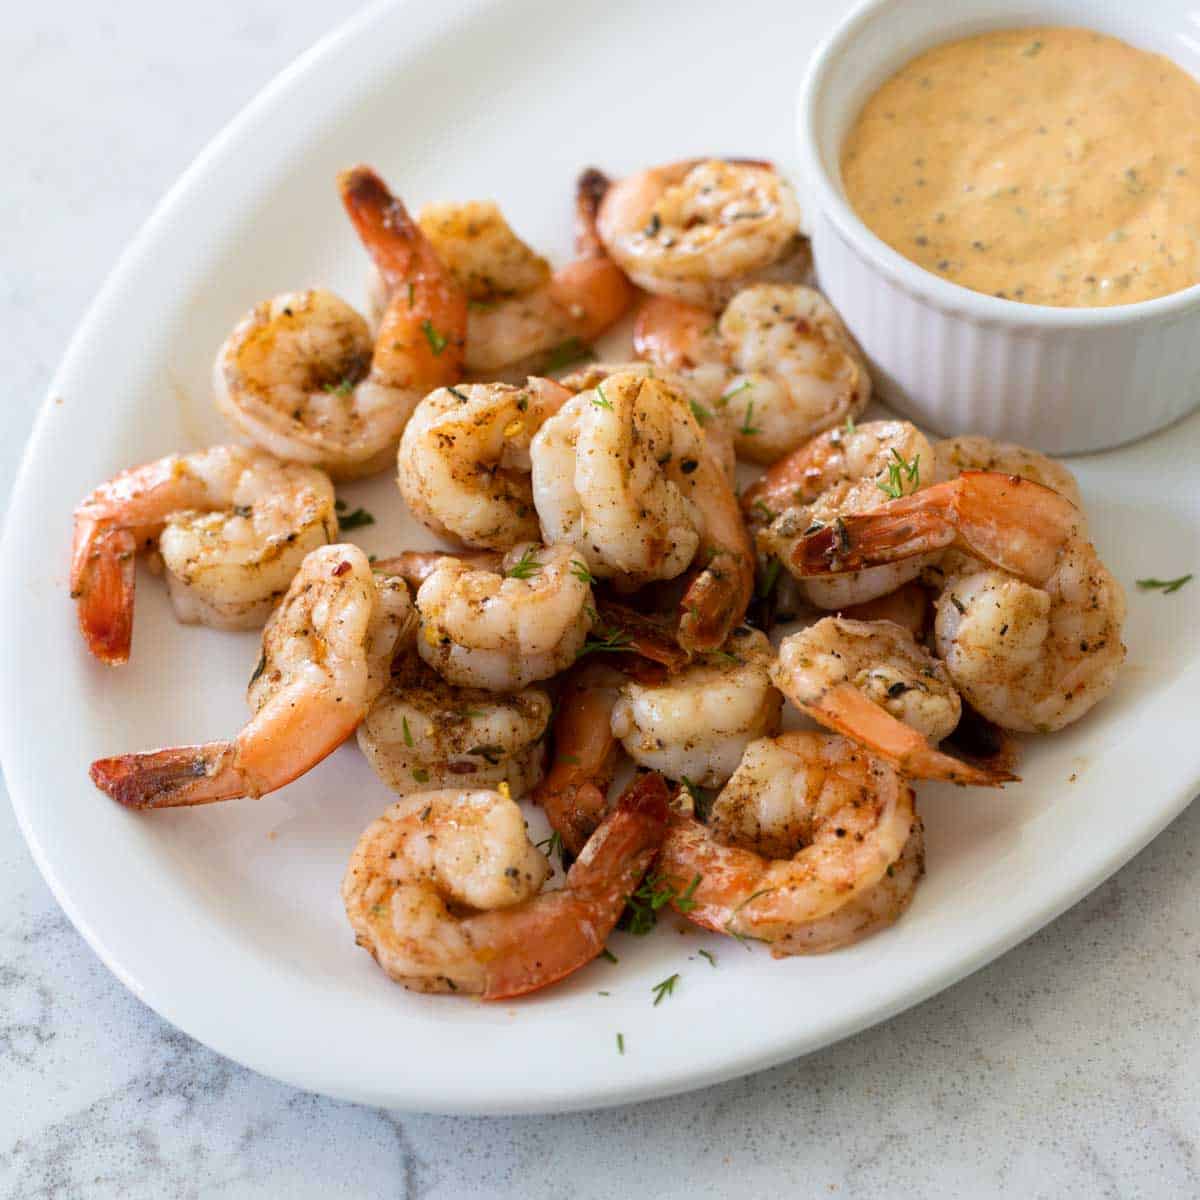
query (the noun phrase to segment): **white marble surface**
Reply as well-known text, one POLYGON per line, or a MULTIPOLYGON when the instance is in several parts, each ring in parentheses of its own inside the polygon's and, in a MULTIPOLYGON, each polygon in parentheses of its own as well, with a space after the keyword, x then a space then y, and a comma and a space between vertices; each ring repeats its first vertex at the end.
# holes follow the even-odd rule
MULTIPOLYGON (((887 1024, 799 1062, 690 1096, 595 1114, 495 1120, 389 1114, 302 1094, 235 1067, 157 1019, 111 977, 63 917, 28 856, 7 804, 0 804, 0 1195, 9 1197, 340 1196, 468 1197, 947 1196, 1200 1196, 1200 903, 1200 804, 1191 809, 1120 874, 1042 933, 954 989, 887 1024)), ((333 7, 313 0, 231 0, 188 6, 125 0, 107 6, 54 0, 7 11, 2 29, 5 184, 0 190, 0 370, 6 402, 0 409, 0 495, 7 495, 33 414, 66 339, 118 253, 171 181, 209 137, 255 90, 337 18, 333 7)))

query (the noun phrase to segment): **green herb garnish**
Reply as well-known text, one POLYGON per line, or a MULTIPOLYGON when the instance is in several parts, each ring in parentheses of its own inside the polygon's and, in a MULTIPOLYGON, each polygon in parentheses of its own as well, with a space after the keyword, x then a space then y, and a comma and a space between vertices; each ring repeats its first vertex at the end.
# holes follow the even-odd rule
POLYGON ((611 952, 611 950, 606 947, 600 951, 600 956, 610 962, 615 964, 619 962, 619 960, 617 956, 611 952))
POLYGON ((658 1006, 665 997, 673 994, 680 977, 679 973, 675 973, 652 987, 651 990, 655 996, 653 1003, 654 1006, 658 1006))
POLYGON ((619 1054, 624 1055, 625 1053, 625 1045, 623 1033, 618 1032, 616 1035, 616 1042, 619 1054))
POLYGON ((689 400, 690 408, 697 422, 702 426, 706 425, 712 418, 712 412, 694 400, 689 400))
POLYGON ((409 747, 414 747, 414 741, 406 715, 402 720, 403 737, 406 745, 409 747))
POLYGON ((426 769, 420 768, 416 768, 411 771, 412 778, 419 783, 427 783, 429 780, 429 773, 426 769))
POLYGON ((598 384, 595 389, 596 396, 592 398, 592 403, 597 406, 612 411, 614 405, 606 398, 602 385, 598 384))
POLYGON ((754 403, 752 400, 748 402, 744 418, 742 424, 737 431, 746 436, 752 436, 761 433, 761 429, 752 425, 754 403))
POLYGON ((637 936, 644 936, 656 926, 659 909, 673 900, 680 912, 688 912, 696 906, 696 902, 691 898, 702 877, 696 875, 683 893, 677 893, 671 883, 662 876, 652 873, 647 875, 640 885, 628 899, 627 906, 618 923, 618 928, 637 936))
POLYGON ((1175 593, 1193 579, 1193 574, 1189 573, 1172 580, 1162 580, 1155 578, 1136 579, 1136 586, 1142 590, 1157 590, 1165 594, 1175 593))
POLYGON ((905 481, 911 485, 908 491, 909 495, 920 488, 920 454, 916 455, 910 464, 893 447, 891 451, 893 458, 888 464, 888 480, 886 484, 877 480, 875 485, 891 499, 898 499, 905 494, 905 481))
POLYGON ((448 339, 439 332, 427 317, 422 323, 421 328, 434 355, 439 357, 448 345, 448 339))
POLYGON ((699 949, 698 954, 708 960, 711 966, 715 968, 717 964, 715 956, 710 952, 704 949, 699 949))
POLYGON ((732 398, 753 386, 752 381, 748 380, 744 380, 741 384, 721 395, 717 401, 717 405, 722 408, 726 407, 732 398))
POLYGON ((571 565, 571 573, 575 579, 586 584, 591 585, 597 583, 596 579, 584 563, 579 560, 572 560, 571 565))
POLYGON ((325 384, 324 391, 329 394, 344 396, 353 391, 355 385, 353 380, 347 376, 339 382, 335 384, 325 384))
POLYGON ((540 564, 537 560, 537 549, 531 546, 523 552, 521 556, 506 572, 506 577, 521 580, 527 580, 540 571, 540 564))
POLYGON ((350 512, 339 515, 339 526, 342 531, 347 531, 366 526, 374 525, 375 521, 374 516, 364 509, 360 507, 350 512))

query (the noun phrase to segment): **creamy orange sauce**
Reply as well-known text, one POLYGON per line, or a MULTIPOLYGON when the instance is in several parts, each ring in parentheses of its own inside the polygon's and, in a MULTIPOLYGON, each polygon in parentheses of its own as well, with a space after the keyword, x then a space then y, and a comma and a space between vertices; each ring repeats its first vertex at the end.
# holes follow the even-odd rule
POLYGON ((1104 306, 1130 303, 1178 291, 1200 281, 1200 84, 1172 61, 1092 31, 1075 28, 1006 29, 943 44, 912 60, 870 97, 842 147, 841 172, 848 199, 867 226, 905 257, 934 273, 974 290, 1028 303, 1057 306, 1104 306))

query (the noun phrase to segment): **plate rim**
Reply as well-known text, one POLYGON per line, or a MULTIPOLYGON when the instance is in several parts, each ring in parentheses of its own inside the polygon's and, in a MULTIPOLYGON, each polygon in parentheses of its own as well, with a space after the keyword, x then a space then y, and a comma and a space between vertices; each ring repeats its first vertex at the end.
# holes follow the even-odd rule
MULTIPOLYGON (((888 994, 884 1001, 859 1005, 822 1027, 744 1049, 730 1048, 710 1063, 662 1069, 655 1076, 632 1081, 594 1079, 589 1086, 548 1084, 462 1088, 451 1081, 432 1089, 426 1080, 414 1089, 400 1079, 386 1094, 299 1061, 282 1062, 268 1053, 257 1053, 247 1037, 217 1028, 185 1002, 139 980, 128 965, 123 934, 98 929, 61 876, 39 830, 25 788, 34 782, 14 775, 17 699, 7 672, 0 681, 0 757, 17 823, 37 866, 62 909, 99 958, 125 986, 166 1021, 221 1055, 286 1084, 347 1100, 427 1112, 475 1114, 510 1114, 589 1109, 645 1100, 715 1084, 805 1055, 885 1020, 942 991, 1005 953, 1075 904, 1139 852, 1189 805, 1200 786, 1200 743, 1185 763, 1186 746, 1174 757, 1180 781, 1136 828, 1136 835, 1118 843, 1091 846, 1092 852, 1063 871, 1069 881, 1040 904, 1027 905, 1021 920, 982 940, 975 950, 888 994)), ((0 540, 0 551, 10 551, 42 444, 48 438, 55 399, 74 370, 104 311, 152 253, 176 209, 224 156, 238 153, 238 145, 257 124, 291 96, 323 62, 336 57, 399 11, 423 36, 454 19, 501 6, 504 0, 458 0, 427 8, 401 0, 376 0, 320 38, 268 81, 201 150, 168 189, 120 255, 74 330, 37 412, 16 473, 0 540)), ((14 617, 20 605, 14 583, 0 579, 0 620, 14 617)), ((1200 662, 1184 672, 1162 694, 1196 690, 1200 662)), ((1163 772, 1161 761, 1149 776, 1163 772)))

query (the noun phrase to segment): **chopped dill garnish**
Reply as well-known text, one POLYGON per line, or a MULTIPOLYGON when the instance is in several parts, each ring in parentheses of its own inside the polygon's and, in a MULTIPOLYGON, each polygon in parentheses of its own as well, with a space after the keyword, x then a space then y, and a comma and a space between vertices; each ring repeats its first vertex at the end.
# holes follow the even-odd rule
POLYGON ((1162 580, 1155 578, 1136 579, 1136 586, 1142 590, 1157 590, 1164 594, 1170 594, 1179 590, 1193 579, 1193 574, 1189 573, 1172 580, 1162 580))
POLYGON ((746 436, 752 436, 761 433, 761 429, 752 425, 754 403, 752 400, 748 402, 744 418, 738 432, 746 436))
POLYGON ((699 949, 698 954, 708 960, 711 966, 715 968, 717 964, 715 956, 710 952, 704 949, 699 949))
POLYGON ((695 876, 684 892, 677 893, 672 884, 660 875, 653 873, 647 875, 640 885, 628 899, 627 906, 618 923, 618 928, 637 936, 642 936, 650 932, 657 923, 659 909, 673 901, 680 912, 688 912, 696 906, 696 901, 691 898, 701 880, 700 874, 695 876))
POLYGON ((619 1032, 616 1035, 616 1042, 619 1054, 624 1055, 625 1053, 625 1042, 623 1033, 619 1032))
POLYGON ((675 973, 653 986, 651 989, 655 996, 652 1006, 658 1006, 664 998, 673 994, 680 977, 679 973, 675 973))
POLYGON ((540 571, 541 565, 537 560, 537 549, 531 545, 523 552, 521 556, 506 572, 506 577, 521 580, 527 580, 540 571))
POLYGON ((876 481, 876 486, 891 499, 897 499, 906 494, 905 489, 905 481, 911 485, 908 490, 908 495, 920 488, 920 453, 916 455, 911 463, 907 462, 894 447, 890 450, 894 460, 888 462, 888 483, 876 481))
POLYGON ((331 383, 324 386, 324 391, 329 394, 344 396, 348 395, 354 389, 354 381, 348 376, 335 384, 331 383))
POLYGON ((712 418, 712 412, 693 399, 688 401, 692 412, 698 423, 702 426, 706 425, 712 418))
POLYGON ((754 892, 740 903, 736 907, 724 925, 724 930, 740 942, 756 940, 762 940, 753 936, 739 932, 732 927, 735 919, 740 911, 757 898, 776 890, 775 888, 765 888, 754 892))
POLYGON ((614 954, 606 946, 600 951, 600 956, 610 962, 615 964, 619 962, 618 957, 614 954))
POLYGON ((412 736, 408 721, 406 715, 402 719, 403 736, 406 745, 409 747, 414 747, 414 740, 412 736))
POLYGON ((570 565, 571 573, 575 579, 586 584, 591 585, 597 583, 596 579, 587 567, 585 563, 577 559, 573 559, 570 565))
POLYGON ((429 772, 422 768, 416 768, 411 771, 412 778, 419 783, 427 783, 429 780, 429 772))
POLYGON ((721 395, 717 401, 717 405, 723 408, 727 406, 730 400, 745 390, 750 389, 753 385, 752 381, 748 380, 744 380, 741 384, 721 395))
POLYGON ((448 344, 448 339, 435 328, 427 317, 422 323, 422 330, 434 355, 440 356, 448 344))
POLYGON ((362 527, 373 525, 376 521, 372 514, 360 507, 348 512, 344 511, 346 507, 345 502, 339 502, 341 507, 338 518, 339 526, 342 531, 347 531, 362 527))
POLYGON ((609 410, 613 410, 613 404, 607 398, 604 392, 602 385, 598 384, 595 389, 596 396, 592 398, 592 403, 597 406, 609 410))

